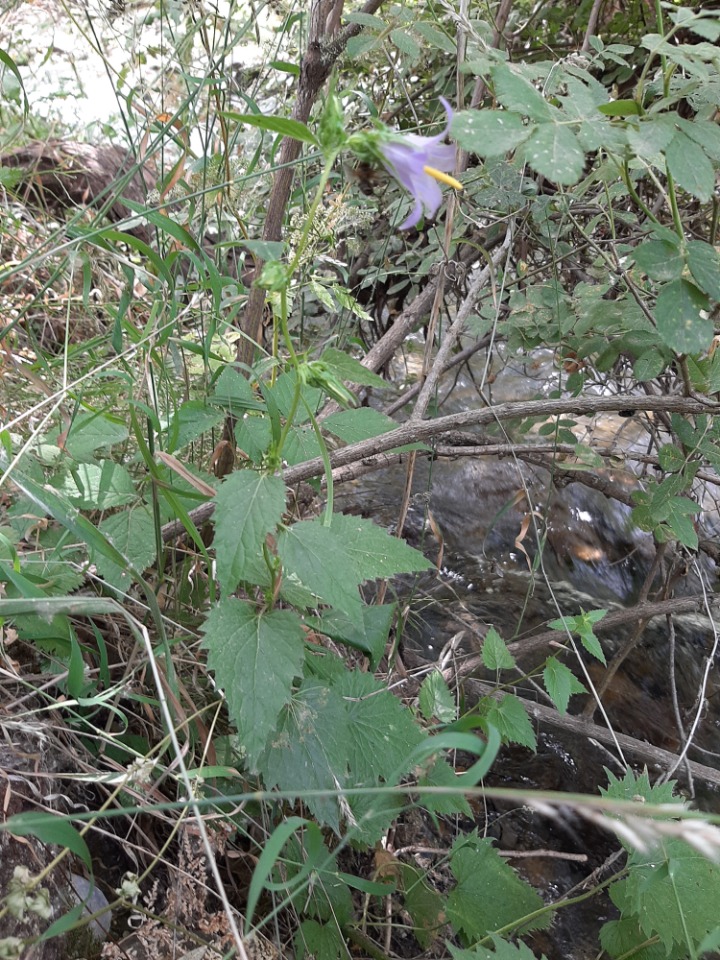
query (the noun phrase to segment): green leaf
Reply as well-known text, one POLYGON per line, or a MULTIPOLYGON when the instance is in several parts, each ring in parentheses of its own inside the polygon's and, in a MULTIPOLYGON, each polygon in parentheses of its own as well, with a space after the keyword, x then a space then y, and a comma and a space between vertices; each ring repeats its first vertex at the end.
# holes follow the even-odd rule
POLYGON ((485 666, 488 670, 494 670, 511 669, 515 667, 515 661, 502 638, 494 627, 490 627, 483 642, 482 653, 482 659, 485 666))
POLYGON ((92 874, 92 859, 85 840, 71 824, 68 820, 54 814, 35 811, 30 811, 14 815, 0 825, 0 830, 5 830, 17 836, 34 836, 43 843, 66 849, 70 851, 80 858, 92 874))
POLYGON ((481 702, 483 729, 487 730, 488 726, 492 726, 498 731, 505 742, 515 742, 534 751, 538 748, 535 733, 527 713, 520 700, 512 694, 506 694, 498 701, 489 697, 481 702))
POLYGON ((328 637, 360 650, 369 656, 371 669, 374 669, 385 651, 390 630, 397 606, 392 603, 380 605, 362 606, 362 622, 336 610, 324 612, 320 617, 306 617, 306 622, 328 637))
POLYGON ((633 854, 630 861, 631 867, 625 883, 625 896, 629 907, 638 918, 641 929, 647 937, 658 935, 668 951, 675 945, 686 946, 688 939, 695 944, 717 927, 717 905, 720 901, 720 866, 690 846, 683 840, 665 838, 650 855, 633 854))
POLYGON ((343 351, 330 347, 325 350, 320 358, 338 378, 362 385, 384 389, 388 387, 387 381, 364 365, 360 361, 343 351))
POLYGON ((633 366, 633 372, 636 379, 641 382, 645 382, 654 379, 661 374, 668 364, 668 357, 660 351, 654 349, 645 352, 638 357, 633 366))
POLYGON ((349 57, 354 58, 358 58, 363 56, 371 51, 379 45, 379 38, 374 35, 362 35, 351 37, 348 41, 346 47, 346 52, 349 57))
POLYGON ((358 587, 366 577, 358 571, 357 565, 349 555, 343 537, 335 528, 326 527, 320 519, 297 522, 278 536, 278 554, 282 561, 284 578, 291 578, 298 585, 309 591, 322 601, 360 619, 362 607, 358 587))
POLYGON ((122 556, 126 563, 120 565, 100 551, 94 551, 94 558, 99 574, 111 585, 126 592, 134 580, 126 562, 140 573, 156 561, 156 548, 155 531, 152 513, 149 507, 141 505, 105 518, 99 525, 98 529, 103 536, 122 556))
POLYGON ((647 804, 655 805, 674 803, 683 806, 683 798, 675 795, 676 781, 669 781, 652 785, 646 768, 641 774, 636 774, 629 768, 621 780, 605 768, 608 779, 608 788, 599 787, 602 796, 612 799, 626 800, 630 801, 637 797, 641 797, 647 804))
MULTIPOLYGON (((278 728, 259 765, 268 786, 280 788, 297 796, 308 790, 335 791, 346 784, 346 752, 350 736, 348 716, 343 701, 335 691, 315 679, 306 679, 282 713, 278 728)), ((307 806, 317 819, 339 833, 340 821, 340 807, 335 796, 309 796, 304 799, 307 806)))
POLYGON ((90 463, 79 463, 67 474, 63 476, 62 483, 55 488, 79 509, 88 510, 98 509, 105 510, 129 504, 138 499, 134 481, 125 467, 110 460, 104 460, 102 464, 90 463))
POLYGON ((665 444, 658 450, 658 457, 661 468, 665 471, 671 473, 676 473, 681 471, 685 465, 686 461, 686 457, 680 449, 672 444, 665 444))
POLYGON ((215 390, 212 398, 213 402, 220 404, 231 412, 236 412, 246 410, 261 410, 264 406, 255 395, 249 381, 241 372, 229 363, 224 368, 215 384, 215 390))
POLYGON ((702 202, 708 201, 712 196, 715 184, 715 176, 712 163, 701 147, 682 132, 677 132, 665 151, 668 169, 678 185, 702 202))
POLYGON ((421 20, 413 23, 413 30, 417 33, 429 44, 453 56, 456 56, 456 45, 452 37, 441 30, 431 21, 421 20))
POLYGON ((652 279, 659 281, 667 281, 680 278, 684 267, 684 259, 678 246, 665 241, 652 240, 642 242, 633 252, 633 257, 638 267, 652 279))
POLYGON ((434 718, 441 723, 451 723, 456 719, 457 709, 453 696, 442 674, 438 669, 434 669, 425 678, 420 688, 418 699, 420 710, 426 720, 430 721, 434 718))
POLYGON ((231 111, 224 111, 223 116, 227 119, 237 123, 242 123, 298 140, 318 147, 317 139, 304 123, 292 119, 259 114, 242 114, 231 111))
POLYGON ((472 816, 472 808, 462 792, 462 785, 453 767, 441 757, 436 759, 431 768, 418 778, 418 789, 419 803, 430 812, 446 815, 460 814, 472 816), (421 787, 449 787, 448 793, 424 793, 421 787))
POLYGON ((655 310, 655 314, 658 330, 665 344, 679 353, 697 354, 708 348, 712 341, 714 330, 712 321, 706 316, 701 316, 701 311, 707 311, 709 305, 707 297, 696 285, 684 279, 679 279, 666 284, 658 294, 655 310))
POLYGON ((714 247, 703 241, 688 241, 687 246, 687 255, 688 265, 694 279, 701 290, 714 300, 720 301, 720 255, 714 247))
POLYGON ((676 133, 676 128, 672 119, 664 114, 656 117, 642 119, 638 125, 629 125, 627 131, 627 140, 632 150, 640 157, 646 160, 657 160, 661 152, 669 145, 676 133))
POLYGON ((356 670, 352 672, 347 671, 334 683, 333 689, 344 701, 349 723, 345 755, 349 766, 350 779, 354 783, 368 785, 383 781, 394 785, 408 770, 412 762, 411 753, 427 737, 399 700, 370 674, 356 670))
MULTIPOLYGON (((682 131, 693 140, 713 159, 720 160, 720 130, 715 122, 703 120, 696 117, 692 120, 687 120, 683 118, 678 118, 678 123, 682 131)), ((720 28, 720 20, 717 24, 720 28)))
POLYGON ((308 957, 312 960, 338 960, 347 956, 347 949, 344 940, 337 923, 321 924, 314 920, 308 918, 299 925, 294 937, 294 956, 300 960, 304 960, 308 957))
POLYGON ((630 956, 634 960, 667 960, 668 952, 662 944, 657 942, 645 947, 641 946, 649 940, 640 929, 638 920, 634 915, 617 920, 609 921, 603 925, 600 931, 600 942, 604 950, 612 957, 630 956))
POLYGON ((580 178, 584 169, 585 155, 575 135, 568 127, 553 123, 538 125, 523 146, 523 151, 525 158, 532 169, 544 176, 553 183, 568 186, 574 185, 580 178))
POLYGON ((571 694, 587 692, 585 687, 566 666, 556 656, 548 658, 543 674, 543 679, 547 692, 560 714, 566 714, 571 694))
POLYGON ((398 49, 412 61, 417 60, 420 56, 422 51, 412 36, 403 30, 397 28, 390 31, 389 37, 398 49))
POLYGON ((208 650, 208 665, 215 673, 217 681, 224 689, 230 715, 236 724, 251 769, 256 770, 259 758, 275 728, 280 711, 290 699, 293 679, 301 675, 304 655, 304 633, 299 619, 293 611, 276 610, 256 615, 253 605, 231 598, 220 602, 210 613, 202 628, 205 635, 203 644, 208 650))
POLYGON ((615 117, 621 117, 640 116, 642 113, 642 108, 636 100, 628 99, 621 99, 599 105, 598 110, 606 116, 615 117))
POLYGON ((344 514, 334 514, 332 522, 332 530, 343 544, 345 555, 353 564, 360 582, 373 579, 390 577, 402 573, 422 572, 432 567, 432 563, 418 551, 406 544, 404 540, 391 536, 384 530, 371 520, 344 514))
MULTIPOLYGON (((125 441, 129 435, 129 431, 126 425, 103 415, 81 413, 74 418, 65 438, 63 448, 74 460, 81 461, 93 460, 93 454, 99 449, 105 449, 125 441)), ((47 438, 54 440, 58 434, 51 433, 47 438)))
POLYGON ((512 151, 524 141, 534 129, 534 125, 526 125, 521 115, 509 111, 475 110, 466 110, 458 113, 454 116, 450 133, 463 149, 483 157, 502 156, 512 151))
POLYGON ((185 402, 172 417, 166 427, 168 439, 168 451, 173 452, 182 448, 205 433, 215 429, 223 422, 223 412, 201 400, 185 402))
POLYGON ((560 117, 560 113, 550 106, 539 91, 527 80, 518 73, 516 68, 506 63, 495 65, 492 71, 496 97, 501 104, 508 109, 538 121, 545 121, 552 120, 554 116, 560 117))
MULTIPOLYGON (((472 949, 461 949, 448 942, 448 947, 454 960, 536 960, 535 956, 526 944, 522 942, 514 944, 502 939, 495 935, 491 936, 494 948, 492 951, 481 946, 477 945, 472 949)), ((542 960, 546 960, 543 954, 542 960)))
POLYGON ((384 434, 397 427, 397 423, 389 417, 370 407, 361 407, 356 409, 340 411, 329 416, 322 421, 322 427, 346 443, 354 443, 384 434))
POLYGON ((491 839, 481 840, 474 833, 457 841, 451 853, 450 868, 458 883, 448 897, 446 912, 448 919, 456 930, 472 941, 511 924, 519 923, 521 932, 546 927, 550 922, 550 913, 524 925, 520 924, 523 918, 541 908, 544 904, 538 893, 512 870, 493 848, 491 839))
POLYGON ((23 114, 27 116, 29 106, 29 102, 27 96, 20 71, 14 61, 5 50, 0 49, 0 63, 12 73, 23 95, 23 114))

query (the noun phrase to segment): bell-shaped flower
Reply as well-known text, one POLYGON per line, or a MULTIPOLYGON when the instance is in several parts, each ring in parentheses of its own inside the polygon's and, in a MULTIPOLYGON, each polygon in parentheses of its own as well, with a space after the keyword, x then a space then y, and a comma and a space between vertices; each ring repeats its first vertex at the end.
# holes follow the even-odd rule
POLYGON ((446 99, 439 98, 447 114, 445 130, 433 137, 426 137, 414 134, 400 134, 384 129, 350 137, 349 146, 364 160, 372 159, 380 162, 393 177, 410 193, 414 200, 413 210, 399 228, 408 229, 416 225, 424 214, 432 218, 437 212, 442 200, 439 183, 444 183, 458 190, 463 190, 462 184, 448 173, 455 167, 455 147, 441 143, 447 135, 452 121, 453 111, 446 99))

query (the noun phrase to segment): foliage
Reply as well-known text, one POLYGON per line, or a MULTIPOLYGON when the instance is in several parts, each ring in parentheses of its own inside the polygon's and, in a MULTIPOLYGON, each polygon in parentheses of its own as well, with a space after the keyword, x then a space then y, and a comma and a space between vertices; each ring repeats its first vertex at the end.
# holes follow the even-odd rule
MULTIPOLYGON (((620 491, 631 525, 650 534, 658 563, 639 593, 644 601, 666 556, 677 559, 657 597, 666 601, 686 551, 713 550, 701 521, 720 461, 720 352, 715 350, 720 297, 716 180, 720 159, 720 15, 712 10, 657 3, 651 15, 616 11, 597 37, 589 30, 590 3, 568 13, 551 4, 535 34, 536 10, 519 1, 511 16, 521 47, 506 51, 492 22, 447 18, 436 5, 391 4, 344 11, 344 32, 306 38, 320 21, 279 5, 277 53, 233 82, 233 45, 264 21, 231 8, 224 37, 194 7, 175 11, 157 27, 177 60, 153 68, 173 107, 137 108, 126 68, 115 78, 137 159, 62 224, 25 210, 32 179, 14 162, 0 168, 0 186, 16 194, 3 210, 3 343, 9 398, 0 439, 3 492, 0 537, 1 614, 9 681, 31 688, 33 704, 58 716, 110 794, 93 793, 100 817, 115 803, 128 814, 163 802, 159 864, 187 816, 221 822, 245 871, 233 905, 221 880, 223 950, 232 946, 234 910, 245 911, 249 931, 268 930, 281 911, 299 957, 346 957, 349 943, 379 956, 377 925, 391 915, 422 948, 464 959, 532 957, 532 935, 577 901, 542 896, 498 851, 478 810, 495 796, 486 781, 501 744, 533 752, 543 746, 527 696, 541 695, 564 721, 616 653, 605 633, 611 606, 555 608, 542 643, 524 652, 519 621, 478 629, 470 612, 464 624, 479 643, 480 696, 461 683, 469 668, 447 658, 406 670, 406 641, 427 583, 443 578, 443 536, 429 498, 422 524, 403 540, 419 455, 455 456, 470 444, 549 468, 558 491, 571 479, 602 487, 611 457, 639 465, 620 491), (337 508, 337 486, 400 458, 410 465, 396 528, 337 508), (463 338, 488 350, 478 408, 442 417, 446 371, 463 338), (518 354, 553 358, 540 396, 498 406, 490 393, 493 356, 508 364, 518 354), (611 450, 584 434, 582 418, 599 410, 642 416, 649 445, 611 450), (422 326, 427 337, 418 390, 397 391, 386 371, 400 345, 422 326), (471 162, 454 176, 437 106, 472 77, 482 106, 446 111, 450 134, 471 162), (344 180, 351 153, 389 175, 381 198, 344 180), (435 830, 431 869, 410 843, 395 851, 392 837, 413 822, 435 830), (447 235, 432 225, 441 184, 459 195, 444 211, 447 235), (123 193, 138 174, 146 191, 143 203, 123 193), (391 415, 412 397, 416 408, 402 424, 391 415), (280 193, 288 169, 298 189, 280 193), (443 295, 451 318, 440 324, 443 295)), ((608 894, 619 915, 600 930, 601 947, 612 957, 697 957, 716 948, 720 877, 714 828, 699 834, 671 786, 628 772, 585 809, 576 797, 566 802, 619 834, 627 861, 586 896, 608 894)), ((526 479, 495 519, 499 526, 518 503, 527 503, 510 547, 530 585, 545 583, 552 530, 526 479)), ((43 125, 19 51, 0 49, 5 145, 43 125)), ((93 872, 85 831, 69 818, 24 810, 8 820, 7 831, 73 853, 93 872)), ((202 858, 185 849, 183 873, 200 877, 225 842, 205 836, 202 858)), ((46 904, 43 884, 55 861, 24 881, 22 904, 46 904)), ((74 906, 46 934, 83 920, 74 906)), ((0 943, 0 953, 29 945, 15 934, 0 943)), ((533 802, 532 787, 514 785, 517 802, 533 802)), ((221 930, 203 900, 203 930, 221 930)), ((537 801, 545 815, 564 801, 553 796, 537 801)), ((17 913, 14 887, 0 914, 17 913)), ((118 895, 127 907, 134 879, 118 895)), ((171 892, 160 916, 173 916, 171 892)))

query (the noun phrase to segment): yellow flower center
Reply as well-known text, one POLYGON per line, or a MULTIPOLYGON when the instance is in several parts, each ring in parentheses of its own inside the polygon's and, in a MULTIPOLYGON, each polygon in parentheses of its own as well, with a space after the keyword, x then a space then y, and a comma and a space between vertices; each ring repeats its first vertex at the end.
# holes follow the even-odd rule
POLYGON ((459 191, 463 191, 463 185, 455 178, 430 166, 424 166, 423 171, 436 180, 449 186, 459 191))

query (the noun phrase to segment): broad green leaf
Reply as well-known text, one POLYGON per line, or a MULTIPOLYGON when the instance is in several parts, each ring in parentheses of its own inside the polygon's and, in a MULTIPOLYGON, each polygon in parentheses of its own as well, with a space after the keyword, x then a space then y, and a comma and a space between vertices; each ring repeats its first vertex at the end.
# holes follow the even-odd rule
MULTIPOLYGON (((297 380, 296 372, 292 371, 280 376, 273 387, 267 390, 268 396, 274 401, 281 416, 287 417, 295 405, 295 391, 297 380)), ((313 412, 317 411, 319 404, 324 400, 324 392, 320 389, 302 384, 300 391, 304 403, 300 403, 295 412, 294 423, 299 424, 309 421, 310 417, 305 406, 309 407, 313 412)))
POLYGON ((263 404, 257 398, 248 380, 240 371, 229 363, 224 368, 216 382, 213 397, 213 401, 226 407, 230 412, 234 412, 248 409, 253 410, 259 410, 263 408, 263 404))
POLYGON ((67 849, 80 858, 92 875, 92 859, 85 840, 72 825, 68 820, 55 814, 35 811, 29 811, 12 816, 0 825, 0 830, 5 830, 17 836, 34 836, 43 843, 67 849))
POLYGON ((280 711, 290 699, 293 679, 301 675, 304 655, 304 633, 299 619, 293 611, 277 610, 257 615, 253 606, 243 601, 232 598, 221 601, 210 613, 202 628, 205 635, 203 645, 208 651, 208 664, 224 691, 230 715, 236 724, 251 769, 257 769, 258 760, 275 729, 280 711))
POLYGON ((386 389, 388 385, 387 381, 364 365, 360 361, 341 350, 329 346, 323 353, 320 359, 330 368, 335 375, 342 379, 365 386, 376 387, 380 389, 386 389))
POLYGON ((495 65, 492 71, 496 97, 501 104, 508 109, 537 121, 546 121, 551 120, 555 117, 560 118, 560 113, 547 102, 539 91, 527 80, 518 74, 517 69, 506 63, 495 65))
POLYGON ((638 357, 633 366, 633 373, 636 379, 641 382, 652 380, 661 374, 668 364, 668 357, 664 355, 661 351, 653 349, 645 352, 638 357))
POLYGON ((482 840, 474 833, 458 840, 451 853, 450 868, 457 882, 447 901, 447 916, 454 928, 473 942, 496 930, 517 922, 524 931, 547 927, 551 920, 550 912, 523 926, 520 921, 543 906, 543 901, 537 892, 517 875, 499 855, 489 839, 482 840))
POLYGON ((456 44, 451 36, 439 29, 432 21, 421 20, 413 23, 413 29, 416 33, 420 34, 427 43, 453 56, 456 54, 456 44))
MULTIPOLYGON (((454 960, 536 960, 536 956, 524 942, 513 944, 494 935, 491 937, 493 944, 493 950, 477 945, 472 949, 461 949, 448 942, 448 947, 454 960)), ((544 954, 541 960, 546 960, 544 954)))
POLYGON ((693 277, 700 289, 714 300, 720 301, 720 255, 714 247, 703 241, 688 241, 687 246, 687 262, 693 277))
POLYGON ((379 45, 379 38, 374 35, 361 35, 352 37, 348 41, 346 47, 346 52, 349 57, 354 58, 358 58, 363 56, 379 45))
POLYGON ((682 132, 677 132, 665 151, 668 169, 677 184, 702 202, 706 202, 711 198, 715 184, 715 175, 712 163, 701 147, 682 132))
MULTIPOLYGON (((720 160, 720 129, 717 124, 708 120, 703 120, 696 117, 692 121, 680 117, 677 121, 681 130, 698 144, 712 159, 720 160)), ((720 19, 717 24, 720 28, 720 19)))
MULTIPOLYGON (((259 768, 268 786, 291 792, 293 796, 301 796, 304 790, 323 790, 335 792, 346 783, 346 754, 350 736, 348 716, 343 701, 336 692, 317 680, 306 679, 283 711, 275 734, 259 764, 259 768)), ((333 796, 306 796, 305 804, 318 820, 338 832, 340 827, 340 808, 337 798, 333 796)))
POLYGON ((647 943, 648 938, 641 930, 638 920, 634 915, 606 922, 600 930, 600 944, 610 957, 615 958, 623 956, 631 956, 633 960, 667 960, 668 953, 665 947, 660 943, 656 942, 644 947, 642 945, 647 943))
POLYGON ((445 815, 460 814, 471 816, 471 807, 462 791, 463 787, 453 767, 440 756, 435 761, 430 769, 418 778, 418 791, 419 803, 428 811, 445 815), (445 787, 449 788, 447 793, 424 793, 421 787, 445 787))
POLYGON ((568 667, 555 656, 549 658, 543 672, 543 679, 547 692, 560 714, 566 714, 571 694, 587 692, 585 686, 579 681, 568 667))
POLYGON ((520 700, 512 694, 506 694, 498 701, 492 698, 486 698, 481 704, 483 728, 493 727, 498 731, 505 742, 514 742, 535 751, 537 747, 537 742, 534 730, 527 713, 520 700))
MULTIPOLYGON (((116 444, 124 442, 129 437, 129 431, 126 425, 103 415, 95 414, 80 413, 73 420, 64 438, 63 449, 76 461, 88 461, 93 459, 93 455, 97 450, 108 448, 116 444)), ((50 433, 47 439, 56 440, 58 434, 50 433)))
POLYGON ((321 924, 311 919, 305 919, 299 926, 294 937, 294 956, 301 960, 305 960, 306 956, 313 960, 337 960, 348 955, 344 939, 336 922, 321 924))
POLYGON ((601 795, 610 799, 631 800, 639 796, 648 804, 656 805, 674 803, 682 806, 684 803, 683 799, 675 794, 676 781, 669 781, 652 785, 646 768, 641 774, 635 774, 632 770, 628 769, 622 779, 615 776, 612 772, 605 768, 608 779, 608 786, 599 788, 601 795))
POLYGON ((660 154, 669 144, 675 135, 676 129, 673 121, 669 116, 662 115, 641 120, 638 125, 630 124, 627 130, 627 140, 632 150, 639 156, 646 160, 656 160, 660 154))
POLYGON ((349 721, 348 740, 345 753, 349 767, 350 782, 369 785, 382 781, 394 784, 407 772, 412 762, 411 753, 427 737, 399 699, 369 674, 357 671, 347 672, 333 684, 334 691, 343 698, 349 721))
POLYGON ((312 424, 302 424, 291 428, 282 451, 284 461, 290 466, 313 459, 321 455, 321 448, 312 424))
POLYGON ((633 257, 638 267, 652 279, 658 281, 667 281, 677 279, 681 276, 684 266, 684 259, 678 246, 665 241, 649 240, 641 243, 633 252, 633 257))
POLYGON ((111 585, 123 591, 127 591, 133 581, 127 562, 139 573, 155 563, 156 557, 156 548, 155 531, 151 509, 145 505, 140 505, 107 517, 99 525, 99 531, 112 547, 122 555, 126 562, 120 565, 100 551, 94 551, 94 558, 99 574, 111 585))
MULTIPOLYGON (((29 103, 23 82, 21 74, 15 62, 9 54, 4 50, 0 48, 0 63, 12 73, 22 94, 23 102, 23 114, 27 117, 29 103)), ((0 71, 0 80, 3 74, 0 71)))
POLYGON ((325 603, 335 607, 357 618, 361 616, 362 607, 358 587, 366 577, 359 572, 353 558, 349 556, 342 534, 337 532, 334 523, 332 528, 324 526, 321 520, 300 521, 281 532, 278 538, 278 554, 282 561, 284 578, 290 578, 298 585, 309 591, 325 603))
POLYGON ((630 861, 631 868, 625 882, 625 897, 630 909, 637 916, 643 933, 648 937, 658 935, 668 951, 675 945, 685 946, 688 936, 695 944, 717 927, 717 905, 720 901, 720 864, 714 862, 681 839, 664 838, 649 855, 633 854, 630 861))
POLYGON ((706 316, 701 316, 701 311, 707 311, 709 305, 707 297, 696 285, 684 279, 679 279, 671 282, 663 287, 657 297, 655 314, 658 330, 665 344, 679 353, 699 353, 708 348, 712 340, 714 332, 713 322, 706 316))
POLYGON ((554 183, 567 186, 575 185, 582 175, 585 159, 585 155, 574 133, 568 127, 555 123, 545 123, 538 126, 523 145, 523 153, 529 165, 536 171, 554 183))
POLYGON ((513 150, 525 140, 534 129, 534 125, 527 125, 519 114, 508 111, 476 110, 468 110, 457 113, 453 118, 451 134, 463 149, 483 157, 502 156, 513 150))
POLYGON ((412 61, 417 60, 421 54, 421 49, 412 36, 405 31, 398 28, 391 31, 389 35, 390 39, 400 51, 412 61))
POLYGON ((419 708, 424 717, 428 722, 434 718, 441 723, 451 723, 457 718, 457 709, 454 698, 440 670, 434 669, 426 676, 421 685, 418 697, 419 708))
POLYGON ((515 661, 502 638, 494 627, 490 627, 483 642, 482 653, 482 657, 485 667, 490 670, 512 669, 515 665, 515 661))
POLYGON ((134 481, 125 467, 110 460, 104 460, 102 464, 92 463, 79 463, 68 473, 63 476, 61 485, 57 486, 58 491, 77 507, 84 510, 105 510, 129 504, 138 499, 134 481))
POLYGON ((168 442, 168 452, 174 452, 182 448, 205 433, 217 428, 223 423, 224 413, 204 402, 198 401, 189 401, 181 406, 169 421, 166 427, 168 442))
POLYGON ((413 920, 414 934, 421 946, 425 949, 439 936, 445 923, 444 911, 445 903, 444 897, 427 883, 421 870, 398 860, 397 865, 400 876, 401 886, 404 893, 404 905, 413 920))
POLYGON ((237 123, 242 123, 298 140, 318 147, 318 140, 305 124, 292 119, 280 117, 268 116, 261 114, 242 114, 231 111, 224 111, 223 116, 227 119, 237 123))
POLYGON ((213 520, 215 527, 214 543, 217 557, 217 573, 224 597, 233 592, 240 581, 248 579, 251 563, 263 555, 263 545, 268 534, 274 532, 285 510, 286 490, 283 480, 279 477, 267 476, 248 469, 232 472, 219 487, 215 496, 216 508, 213 520))
POLYGON ((369 28, 381 31, 385 29, 386 25, 385 21, 381 18, 377 16, 360 11, 350 11, 343 14, 343 19, 349 23, 356 23, 369 28))
POLYGON ((665 444, 658 450, 658 457, 661 468, 665 471, 671 473, 676 473, 682 470, 686 462, 686 458, 682 451, 676 446, 672 444, 665 444))
POLYGON ((370 407, 361 407, 356 409, 340 411, 331 415, 322 421, 322 427, 346 443, 352 443, 382 435, 397 427, 397 423, 390 418, 370 407))
POLYGON ((392 536, 371 520, 344 514, 334 514, 332 522, 332 530, 342 543, 347 557, 353 564, 360 582, 373 579, 390 577, 402 573, 422 572, 433 565, 418 551, 406 544, 404 540, 392 536))
POLYGON ((396 604, 384 604, 382 605, 363 606, 361 621, 335 610, 325 612, 319 617, 306 618, 306 622, 322 633, 337 641, 344 643, 367 654, 370 659, 370 668, 374 669, 385 651, 390 630, 396 609, 396 604))
POLYGON ((286 243, 282 241, 258 240, 242 240, 241 245, 252 253, 254 257, 266 261, 281 260, 285 254, 286 250, 286 243))

